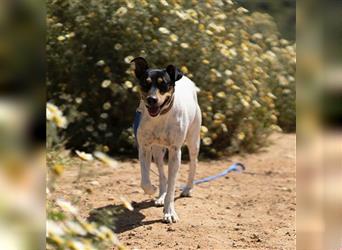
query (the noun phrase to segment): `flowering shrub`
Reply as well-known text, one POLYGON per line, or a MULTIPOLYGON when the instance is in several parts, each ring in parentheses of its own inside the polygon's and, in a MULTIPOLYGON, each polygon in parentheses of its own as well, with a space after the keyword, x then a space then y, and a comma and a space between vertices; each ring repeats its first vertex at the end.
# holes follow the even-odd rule
POLYGON ((295 96, 295 47, 279 37, 276 27, 271 17, 265 14, 255 13, 250 14, 246 9, 236 6, 231 0, 213 1, 196 1, 162 0, 158 1, 108 0, 88 1, 86 9, 83 1, 59 0, 49 0, 47 20, 48 29, 47 44, 48 78, 48 98, 61 106, 68 113, 69 127, 65 130, 69 139, 69 146, 94 149, 122 154, 135 152, 133 133, 131 126, 135 110, 138 104, 138 88, 135 83, 129 61, 137 56, 144 56, 154 67, 164 67, 170 63, 176 65, 199 86, 199 102, 203 113, 202 140, 201 153, 214 157, 233 152, 256 150, 266 142, 267 135, 279 125, 288 130, 294 130, 295 118, 294 100, 295 96))

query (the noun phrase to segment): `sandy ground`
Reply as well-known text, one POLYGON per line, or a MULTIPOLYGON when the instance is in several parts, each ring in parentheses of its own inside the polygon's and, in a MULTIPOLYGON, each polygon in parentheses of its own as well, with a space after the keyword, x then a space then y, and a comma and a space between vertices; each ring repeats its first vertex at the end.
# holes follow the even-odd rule
MULTIPOLYGON (((295 180, 295 146, 296 136, 292 134, 275 134, 271 136, 272 145, 258 153, 242 156, 235 156, 219 161, 200 162, 197 170, 196 179, 219 173, 236 161, 244 163, 247 169, 244 173, 231 173, 227 176, 211 182, 197 185, 191 198, 179 198, 180 191, 176 192, 176 210, 180 218, 180 222, 169 225, 162 222, 162 208, 154 206, 153 197, 145 195, 139 186, 140 180, 139 166, 137 161, 131 161, 119 162, 119 169, 112 169, 99 163, 95 163, 83 167, 81 180, 75 182, 79 169, 78 163, 67 169, 58 182, 56 196, 68 199, 78 197, 77 204, 82 215, 86 218, 99 220, 103 217, 106 224, 114 226, 119 238, 129 249, 295 249, 296 234, 295 229, 295 211, 296 203, 295 180), (122 207, 119 198, 122 195, 131 200, 135 210, 131 212, 125 209, 113 223, 111 213, 122 207)), ((187 176, 188 164, 182 164, 177 182, 179 186, 185 182, 187 176)), ((152 181, 157 185, 157 176, 152 173, 152 181)), ((157 171, 155 165, 152 170, 157 171)))

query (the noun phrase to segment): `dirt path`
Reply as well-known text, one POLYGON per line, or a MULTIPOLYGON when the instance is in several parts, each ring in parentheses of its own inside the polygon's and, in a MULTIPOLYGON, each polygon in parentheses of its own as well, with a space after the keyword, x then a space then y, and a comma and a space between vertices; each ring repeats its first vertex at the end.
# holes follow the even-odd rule
MULTIPOLYGON (((196 177, 200 178, 218 173, 229 166, 234 161, 242 161, 248 169, 243 173, 231 173, 226 177, 196 186, 192 198, 176 198, 176 209, 181 221, 175 224, 168 225, 161 222, 162 215, 162 208, 153 206, 152 197, 146 196, 140 188, 139 166, 137 162, 120 162, 120 169, 113 170, 98 163, 85 167, 83 177, 80 182, 73 183, 77 176, 79 170, 76 166, 67 170, 59 182, 57 196, 68 198, 79 196, 78 205, 84 218, 92 214, 110 213, 116 209, 120 203, 119 197, 123 195, 132 201, 135 208, 133 212, 126 210, 119 216, 116 222, 116 231, 121 241, 130 249, 295 249, 295 195, 295 144, 296 136, 292 134, 274 134, 271 138, 273 144, 262 152, 242 157, 235 156, 225 160, 205 162, 200 162, 196 177)), ((188 165, 182 164, 178 180, 178 186, 186 181, 188 165)), ((152 181, 157 185, 157 176, 152 174, 152 181)), ((111 223, 111 215, 107 216, 106 222, 111 223)), ((175 197, 178 197, 180 192, 178 190, 175 197)))

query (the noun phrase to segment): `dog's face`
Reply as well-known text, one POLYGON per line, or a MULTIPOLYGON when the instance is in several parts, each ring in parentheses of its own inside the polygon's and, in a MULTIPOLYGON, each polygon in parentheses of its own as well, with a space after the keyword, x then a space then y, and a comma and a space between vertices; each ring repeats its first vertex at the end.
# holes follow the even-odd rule
POLYGON ((166 69, 150 69, 145 59, 141 57, 139 57, 132 60, 135 64, 135 75, 139 82, 140 88, 141 97, 151 117, 155 117, 159 115, 161 111, 167 108, 174 93, 175 83, 178 80, 182 77, 182 74, 175 66, 171 65, 167 66, 166 69))

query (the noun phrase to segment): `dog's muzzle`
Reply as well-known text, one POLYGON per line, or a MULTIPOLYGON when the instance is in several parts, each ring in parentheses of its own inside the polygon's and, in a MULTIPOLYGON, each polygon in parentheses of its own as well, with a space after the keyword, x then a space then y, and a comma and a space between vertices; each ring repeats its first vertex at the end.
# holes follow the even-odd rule
POLYGON ((160 106, 155 104, 154 105, 150 105, 151 100, 149 101, 147 98, 147 102, 149 105, 146 105, 146 107, 150 115, 150 116, 155 117, 160 114, 164 114, 169 111, 173 103, 173 95, 171 98, 170 96, 166 98, 166 99, 160 106), (164 110, 162 109, 165 107, 166 107, 164 110))

